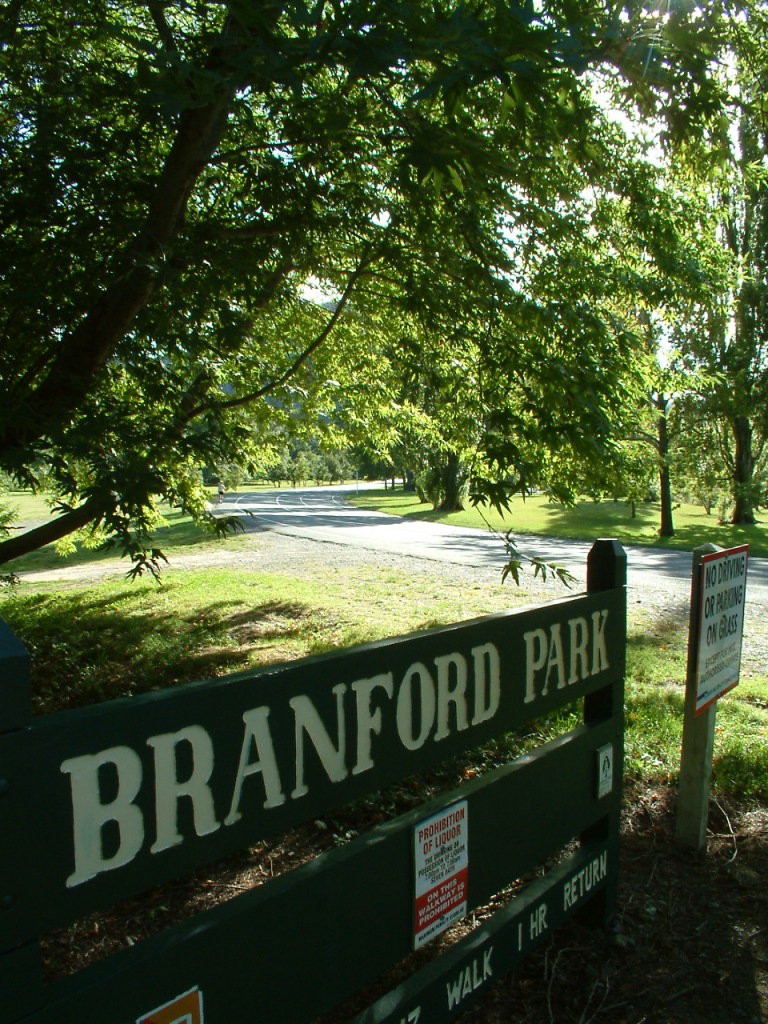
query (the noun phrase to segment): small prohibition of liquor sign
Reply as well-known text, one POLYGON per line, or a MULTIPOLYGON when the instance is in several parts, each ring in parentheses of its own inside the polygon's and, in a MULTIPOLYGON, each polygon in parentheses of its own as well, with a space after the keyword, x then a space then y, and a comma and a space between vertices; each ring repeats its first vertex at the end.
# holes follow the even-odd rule
POLYGON ((137 1020, 136 1024, 204 1024, 203 1011, 202 993, 197 987, 163 1005, 151 1011, 137 1020))
POLYGON ((468 841, 467 801, 461 801, 418 823, 413 829, 415 866, 414 949, 419 948, 465 915, 467 909, 468 841))

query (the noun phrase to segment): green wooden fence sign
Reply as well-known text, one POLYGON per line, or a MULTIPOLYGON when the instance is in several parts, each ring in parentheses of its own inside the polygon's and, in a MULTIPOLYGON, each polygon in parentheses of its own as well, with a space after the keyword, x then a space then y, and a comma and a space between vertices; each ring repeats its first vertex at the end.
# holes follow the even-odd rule
POLYGON ((6 628, 0 632, 0 1018, 0 1024, 248 1024, 306 1024, 375 978, 576 838, 579 848, 540 884, 518 896, 496 918, 365 1012, 355 1023, 449 1020, 572 912, 588 912, 604 920, 615 902, 622 761, 622 686, 625 650, 625 558, 618 544, 599 541, 590 555, 587 593, 538 607, 488 617, 318 657, 55 715, 30 718, 28 665, 24 650, 6 628), (309 863, 60 982, 43 984, 38 944, 40 935, 371 793, 567 705, 582 706, 581 723, 560 737, 309 863))

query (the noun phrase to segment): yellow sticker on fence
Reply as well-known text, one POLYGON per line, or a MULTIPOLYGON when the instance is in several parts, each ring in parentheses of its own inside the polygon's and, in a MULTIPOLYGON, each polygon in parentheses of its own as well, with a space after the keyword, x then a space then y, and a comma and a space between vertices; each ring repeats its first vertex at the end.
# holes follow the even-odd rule
POLYGON ((202 994, 200 990, 195 988, 159 1007, 138 1019, 136 1024, 204 1024, 202 994))

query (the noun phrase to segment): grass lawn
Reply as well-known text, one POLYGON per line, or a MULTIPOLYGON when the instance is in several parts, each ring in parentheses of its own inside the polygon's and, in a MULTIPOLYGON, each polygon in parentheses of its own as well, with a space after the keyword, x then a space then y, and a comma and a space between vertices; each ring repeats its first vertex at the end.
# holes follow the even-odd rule
MULTIPOLYGON (((430 577, 428 588, 388 568, 368 563, 355 574, 293 573, 290 565, 280 574, 216 569, 177 570, 160 584, 148 580, 77 584, 24 584, 0 591, 0 614, 32 653, 34 700, 36 711, 60 710, 322 652, 502 610, 509 605, 508 588, 462 588, 430 577)), ((626 778, 641 785, 673 782, 678 778, 687 639, 687 622, 638 619, 630 609, 626 697, 626 778)), ((719 702, 713 785, 717 794, 768 802, 768 677, 751 675, 719 702)))

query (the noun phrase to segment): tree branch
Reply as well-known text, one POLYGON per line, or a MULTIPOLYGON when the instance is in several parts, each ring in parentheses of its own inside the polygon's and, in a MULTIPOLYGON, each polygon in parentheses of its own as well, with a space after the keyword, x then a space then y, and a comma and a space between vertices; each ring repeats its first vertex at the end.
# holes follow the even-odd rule
MULTIPOLYGON (((332 314, 322 331, 285 371, 257 390, 246 395, 216 403, 219 409, 230 409, 243 406, 258 400, 286 383, 324 342, 333 330, 341 316, 358 282, 368 271, 369 266, 374 262, 374 257, 362 258, 359 265, 351 274, 343 293, 332 314)), ((191 420, 206 410, 207 406, 199 406, 189 418, 191 420)))
POLYGON ((91 523, 96 523, 102 516, 104 511, 102 503, 92 498, 82 505, 21 534, 0 541, 0 566, 60 539, 91 523))
POLYGON ((226 240, 246 240, 260 238, 277 237, 290 228, 307 222, 302 217, 294 220, 280 223, 273 221, 251 221, 239 227, 232 227, 211 222, 200 222, 196 227, 200 232, 210 238, 226 240))
POLYGON ((622 439, 626 441, 642 442, 646 443, 655 448, 658 449, 659 445, 658 438, 651 433, 640 430, 640 431, 631 432, 624 435, 622 439))
POLYGON ((172 32, 165 18, 163 7, 157 0, 149 0, 148 5, 151 16, 157 30, 160 39, 168 51, 174 52, 178 52, 178 48, 172 32))

